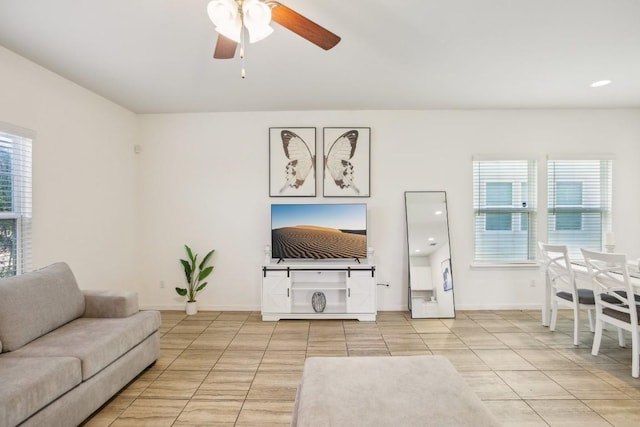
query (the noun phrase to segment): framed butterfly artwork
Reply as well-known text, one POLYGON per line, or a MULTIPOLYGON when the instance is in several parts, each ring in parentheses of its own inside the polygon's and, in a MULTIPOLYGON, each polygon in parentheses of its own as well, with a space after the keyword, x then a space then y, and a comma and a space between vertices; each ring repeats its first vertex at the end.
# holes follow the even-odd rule
POLYGON ((323 197, 370 197, 370 128, 323 128, 323 197))
POLYGON ((315 176, 316 160, 316 127, 311 127, 274 127, 269 129, 269 197, 316 197, 316 180, 315 176))

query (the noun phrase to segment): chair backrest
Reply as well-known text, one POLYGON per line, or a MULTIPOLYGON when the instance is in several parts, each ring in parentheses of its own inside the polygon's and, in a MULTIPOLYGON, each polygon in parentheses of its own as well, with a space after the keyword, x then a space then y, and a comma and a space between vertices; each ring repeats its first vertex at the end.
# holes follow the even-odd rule
POLYGON ((628 271, 626 255, 622 254, 596 252, 584 249, 581 249, 593 286, 594 294, 596 302, 600 309, 604 308, 608 308, 630 315, 630 320, 633 325, 638 323, 636 307, 636 299, 628 271), (604 294, 608 296, 603 299, 604 294))
POLYGON ((551 286, 556 292, 561 291, 570 292, 573 296, 575 301, 577 301, 577 291, 576 287, 575 274, 572 267, 568 253, 568 249, 566 245, 554 245, 546 244, 542 242, 538 242, 538 246, 543 260, 543 268, 548 276, 551 286))

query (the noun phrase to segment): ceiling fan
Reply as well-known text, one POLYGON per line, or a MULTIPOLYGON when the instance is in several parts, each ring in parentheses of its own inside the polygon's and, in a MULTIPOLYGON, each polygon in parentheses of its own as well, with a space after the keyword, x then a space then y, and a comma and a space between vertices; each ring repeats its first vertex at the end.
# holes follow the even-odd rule
POLYGON ((269 24, 272 20, 314 44, 326 50, 333 48, 341 39, 340 37, 277 1, 265 0, 212 0, 209 4, 207 9, 209 17, 216 27, 216 31, 219 33, 213 57, 217 59, 229 59, 234 58, 238 44, 240 48, 240 57, 244 56, 244 49, 245 28, 251 43, 264 39, 274 31, 269 24))

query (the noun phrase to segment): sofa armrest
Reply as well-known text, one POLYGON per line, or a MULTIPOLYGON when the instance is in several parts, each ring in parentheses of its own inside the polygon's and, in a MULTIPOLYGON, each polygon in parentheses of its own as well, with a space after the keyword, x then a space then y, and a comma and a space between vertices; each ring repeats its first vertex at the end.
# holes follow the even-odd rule
POLYGON ((85 297, 85 311, 83 317, 96 318, 119 318, 131 316, 139 311, 137 293, 125 291, 96 291, 82 290, 85 297))

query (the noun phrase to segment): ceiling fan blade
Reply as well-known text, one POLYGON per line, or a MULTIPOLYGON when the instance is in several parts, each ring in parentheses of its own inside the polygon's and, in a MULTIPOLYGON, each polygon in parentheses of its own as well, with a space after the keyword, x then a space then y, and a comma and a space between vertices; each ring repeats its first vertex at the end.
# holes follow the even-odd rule
POLYGON ((272 7, 272 20, 309 41, 326 50, 333 48, 342 38, 324 28, 300 14, 276 1, 269 1, 266 3, 272 7))
POLYGON ((213 57, 216 59, 232 59, 235 55, 237 44, 236 42, 220 34, 218 34, 216 46, 213 57))

